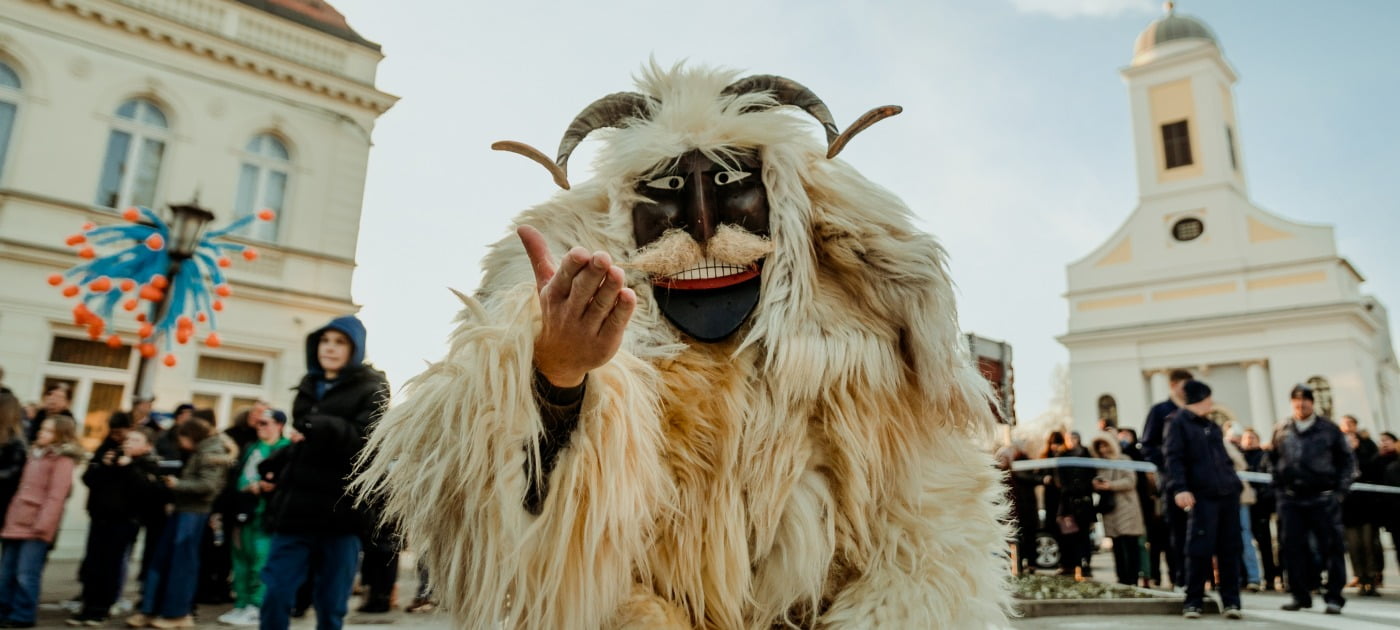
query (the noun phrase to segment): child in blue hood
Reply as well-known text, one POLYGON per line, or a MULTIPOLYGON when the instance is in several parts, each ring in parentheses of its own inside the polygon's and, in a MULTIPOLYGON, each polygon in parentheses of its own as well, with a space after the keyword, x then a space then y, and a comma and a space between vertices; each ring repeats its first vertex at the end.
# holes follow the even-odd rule
POLYGON ((347 491, 355 460, 389 399, 388 383, 383 374, 363 362, 366 354, 366 329, 355 316, 344 316, 309 334, 306 343, 308 372, 297 388, 289 434, 292 445, 275 454, 268 485, 272 492, 267 511, 267 528, 272 534, 268 558, 260 575, 266 588, 258 625, 265 630, 286 630, 290 622, 294 596, 311 569, 314 573, 314 602, 318 630, 340 630, 347 608, 360 550, 360 535, 366 520, 347 491))

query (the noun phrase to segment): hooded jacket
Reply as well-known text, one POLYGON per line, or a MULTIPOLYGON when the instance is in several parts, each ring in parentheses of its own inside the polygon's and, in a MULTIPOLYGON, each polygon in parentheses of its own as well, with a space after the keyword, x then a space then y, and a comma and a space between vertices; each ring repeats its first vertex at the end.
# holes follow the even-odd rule
POLYGON ((361 531, 364 518, 347 492, 354 465, 372 425, 377 421, 390 395, 384 374, 365 364, 366 329, 354 315, 338 318, 307 336, 306 345, 308 372, 296 389, 297 393, 293 406, 292 427, 306 438, 285 449, 285 463, 276 476, 276 488, 267 509, 269 531, 290 534, 334 535, 356 534, 361 531), (347 335, 353 346, 349 361, 333 380, 327 379, 317 357, 317 348, 321 335, 328 330, 335 330, 347 335))
POLYGON ((237 446, 220 434, 214 434, 198 443, 193 454, 186 462, 179 477, 172 489, 174 511, 202 513, 210 513, 214 501, 226 483, 227 471, 238 459, 237 446))
POLYGON ((1198 499, 1237 496, 1242 492, 1242 483, 1235 471, 1235 466, 1226 450, 1221 429, 1211 420, 1198 415, 1183 407, 1172 414, 1166 422, 1163 452, 1166 464, 1166 498, 1171 501, 1176 494, 1189 491, 1198 499))
POLYGON ((51 543, 55 538, 72 485, 74 469, 83 458, 82 450, 76 444, 66 444, 61 446, 36 449, 31 454, 25 465, 18 488, 5 515, 4 527, 0 532, 0 538, 11 540, 40 540, 51 543))
MULTIPOLYGON (((1099 469, 1096 475, 1108 483, 1112 491, 1116 493, 1113 511, 1102 515, 1106 536, 1140 536, 1146 533, 1144 520, 1137 493, 1137 476, 1133 471, 1113 469, 1099 469)), ((1106 444, 1110 447, 1109 459, 1131 461, 1130 457, 1122 454, 1116 437, 1108 434, 1094 437, 1093 444, 1095 454, 1100 443, 1106 444)))

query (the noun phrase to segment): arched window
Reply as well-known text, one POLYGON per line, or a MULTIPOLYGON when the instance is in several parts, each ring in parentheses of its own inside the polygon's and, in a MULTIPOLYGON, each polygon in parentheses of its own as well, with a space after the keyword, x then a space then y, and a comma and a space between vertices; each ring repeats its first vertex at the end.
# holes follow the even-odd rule
POLYGON ((1333 398, 1329 383, 1323 376, 1315 376, 1307 379, 1307 385, 1313 389, 1314 399, 1314 410, 1317 415, 1335 419, 1333 412, 1333 398))
POLYGON ((1111 395, 1105 394, 1098 399, 1098 417, 1107 420, 1110 426, 1118 426, 1118 412, 1115 398, 1111 395))
POLYGON ((112 208, 122 208, 134 205, 154 207, 162 159, 169 134, 167 118, 157 105, 145 98, 126 100, 116 110, 100 180, 95 204, 112 208))
POLYGON ((22 85, 18 74, 7 64, 0 62, 0 177, 3 176, 7 153, 16 118, 22 85))
POLYGON ((272 242, 276 241, 282 214, 290 164, 289 152, 283 142, 273 135, 264 133, 253 137, 246 146, 241 166, 234 213, 239 218, 268 208, 275 212, 274 221, 256 221, 243 228, 240 233, 251 238, 272 242))

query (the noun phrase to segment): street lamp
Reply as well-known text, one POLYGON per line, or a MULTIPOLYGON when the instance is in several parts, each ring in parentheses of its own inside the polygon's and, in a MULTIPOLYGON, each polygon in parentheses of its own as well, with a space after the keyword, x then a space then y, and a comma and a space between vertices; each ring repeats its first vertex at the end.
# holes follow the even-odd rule
MULTIPOLYGON (((169 206, 171 217, 169 233, 171 241, 166 245, 170 263, 165 278, 176 279, 182 265, 193 256, 200 243, 205 228, 214 218, 213 212, 198 206, 197 198, 189 203, 169 206)), ((155 369, 156 356, 143 356, 137 367, 134 399, 138 401, 151 399, 153 392, 152 375, 155 369)), ((164 321, 170 307, 171 291, 165 291, 151 307, 153 322, 164 321)))

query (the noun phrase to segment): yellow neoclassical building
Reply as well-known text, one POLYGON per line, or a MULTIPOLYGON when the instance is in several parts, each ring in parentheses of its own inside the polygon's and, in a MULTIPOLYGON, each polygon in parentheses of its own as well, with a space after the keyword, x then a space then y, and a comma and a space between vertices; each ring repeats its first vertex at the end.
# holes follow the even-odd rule
POLYGON ((1232 97, 1237 75, 1224 56, 1218 38, 1202 21, 1170 10, 1138 35, 1130 64, 1120 71, 1129 89, 1139 202, 1122 225, 1104 244, 1068 266, 1068 331, 1058 339, 1070 352, 1071 401, 1075 427, 1089 429, 1100 416, 1114 416, 1121 426, 1140 428, 1150 404, 1167 398, 1167 371, 1186 367, 1212 386, 1221 413, 1265 435, 1288 411, 1288 391, 1301 381, 1316 387, 1319 412, 1334 416, 1353 414, 1371 431, 1400 429, 1400 376, 1384 306, 1362 291, 1363 275, 1338 253, 1332 226, 1297 223, 1258 207, 1250 200, 1240 130, 1232 97))
MULTIPOLYGON (((78 261, 63 240, 88 221, 101 225, 120 222, 120 209, 136 204, 156 207, 197 198, 217 215, 213 228, 265 207, 277 210, 276 222, 256 224, 236 238, 262 252, 255 262, 238 261, 229 274, 234 294, 220 320, 221 347, 178 346, 176 367, 158 369, 154 384, 158 410, 189 400, 216 409, 221 424, 257 397, 288 405, 291 388, 305 369, 303 337, 330 317, 356 311, 351 295, 363 186, 374 123, 397 100, 374 85, 381 49, 355 32, 331 5, 321 0, 6 0, 0 15, 0 278, 0 360, 7 384, 25 401, 36 400, 45 384, 59 380, 74 385, 73 411, 82 419, 127 406, 138 356, 129 346, 111 349, 72 324, 71 305, 44 280, 78 261)), ((122 317, 115 330, 130 340, 136 322, 122 317)))

